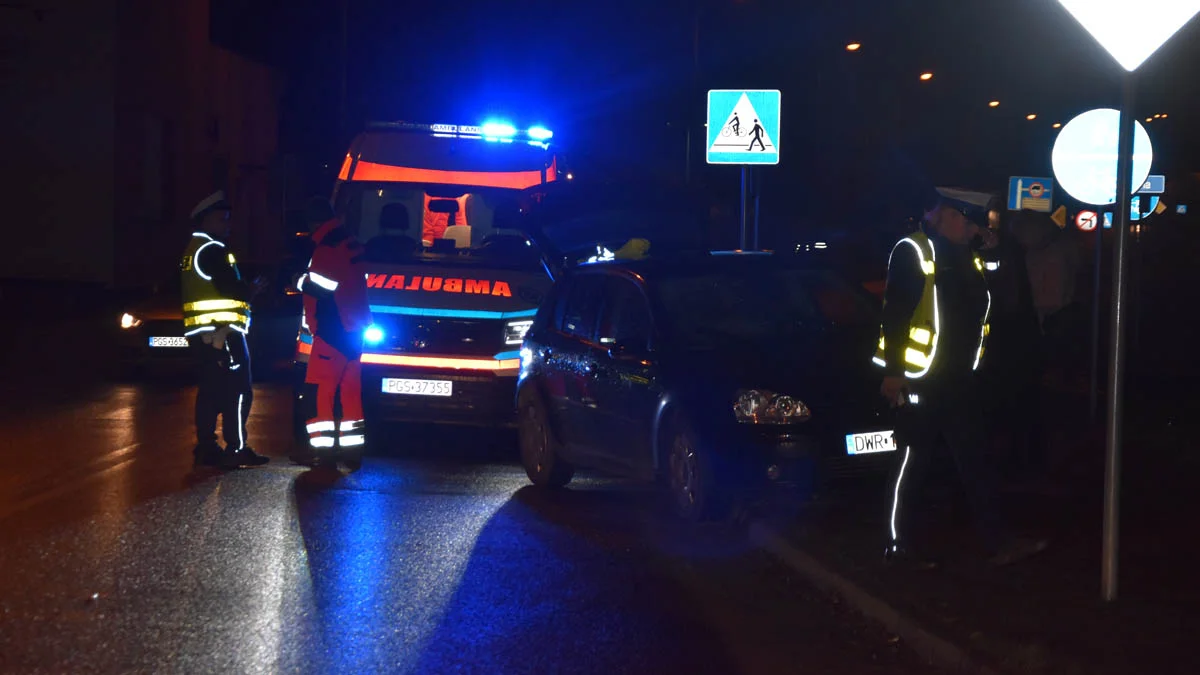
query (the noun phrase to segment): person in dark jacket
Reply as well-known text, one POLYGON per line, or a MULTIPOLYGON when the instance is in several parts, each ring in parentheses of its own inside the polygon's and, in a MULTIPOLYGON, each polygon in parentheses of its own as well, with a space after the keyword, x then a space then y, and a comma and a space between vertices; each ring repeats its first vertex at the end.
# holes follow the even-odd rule
POLYGON ((1026 260, 1026 250, 1011 230, 1015 218, 1001 212, 1002 205, 996 200, 989 215, 989 226, 998 236, 998 246, 984 254, 989 264, 995 268, 988 273, 993 301, 988 360, 982 365, 982 378, 988 401, 987 409, 994 429, 1008 440, 1010 472, 1031 479, 1044 458, 1043 401, 1041 383, 1044 367, 1038 314, 1035 309, 1026 260))

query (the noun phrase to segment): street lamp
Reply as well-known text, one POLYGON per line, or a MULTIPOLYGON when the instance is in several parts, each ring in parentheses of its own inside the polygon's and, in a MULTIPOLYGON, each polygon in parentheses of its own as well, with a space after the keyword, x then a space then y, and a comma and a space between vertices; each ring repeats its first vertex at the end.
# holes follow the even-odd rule
POLYGON ((920 81, 928 81, 932 79, 933 75, 931 72, 925 72, 920 75, 920 81))
POLYGON ((1057 122, 1052 125, 1052 128, 1057 129, 1062 127, 1062 124, 1058 122, 1057 122))
POLYGON ((997 100, 993 100, 988 103, 989 107, 994 108, 998 107, 1001 103, 997 100))
POLYGON ((1032 121, 1036 119, 1037 118, 1037 114, 1028 114, 1025 119, 1032 121))
POLYGON ((846 45, 845 49, 851 52, 858 51, 861 47, 861 43, 854 42, 846 45))

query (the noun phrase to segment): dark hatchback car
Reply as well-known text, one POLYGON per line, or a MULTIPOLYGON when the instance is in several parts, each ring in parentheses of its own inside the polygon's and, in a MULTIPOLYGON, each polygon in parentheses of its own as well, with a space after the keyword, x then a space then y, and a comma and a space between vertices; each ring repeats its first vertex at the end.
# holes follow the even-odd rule
POLYGON ((517 397, 521 459, 533 484, 555 488, 567 484, 578 466, 649 480, 663 478, 678 514, 692 521, 722 517, 737 499, 752 496, 775 483, 807 483, 822 470, 881 471, 891 463, 895 448, 870 358, 878 329, 878 305, 870 295, 810 260, 770 254, 714 252, 634 261, 617 260, 579 265, 560 276, 525 337, 517 397))

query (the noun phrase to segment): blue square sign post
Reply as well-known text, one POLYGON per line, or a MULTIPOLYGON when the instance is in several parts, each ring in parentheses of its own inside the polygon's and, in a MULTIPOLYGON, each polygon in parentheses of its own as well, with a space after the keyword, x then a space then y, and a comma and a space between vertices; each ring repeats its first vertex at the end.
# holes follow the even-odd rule
POLYGON ((707 111, 707 164, 759 165, 764 164, 774 165, 779 163, 779 150, 781 95, 780 90, 710 90, 708 94, 707 111))
POLYGON ((1050 178, 1024 177, 1011 177, 1008 195, 1008 209, 1016 211, 1025 210, 1030 210, 1047 213, 1052 211, 1054 181, 1050 178))

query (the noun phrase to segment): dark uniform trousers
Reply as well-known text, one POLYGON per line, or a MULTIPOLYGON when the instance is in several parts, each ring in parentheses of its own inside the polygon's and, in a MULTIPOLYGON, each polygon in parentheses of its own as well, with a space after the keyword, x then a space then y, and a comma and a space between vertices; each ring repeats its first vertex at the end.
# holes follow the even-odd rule
POLYGON ((905 547, 922 525, 915 499, 921 495, 935 449, 944 440, 953 458, 984 545, 993 552, 1001 545, 1006 534, 998 503, 996 474, 986 454, 986 430, 981 393, 972 375, 955 382, 922 383, 914 388, 915 397, 897 410, 895 433, 899 457, 892 475, 891 535, 894 546, 905 547))
POLYGON ((189 338, 190 348, 196 360, 199 384, 195 408, 195 422, 198 443, 202 445, 214 443, 216 439, 215 429, 218 415, 222 416, 222 431, 227 448, 232 451, 246 447, 246 422, 249 416, 253 398, 250 360, 245 336, 235 331, 228 336, 223 349, 217 349, 203 342, 199 336, 189 338))

